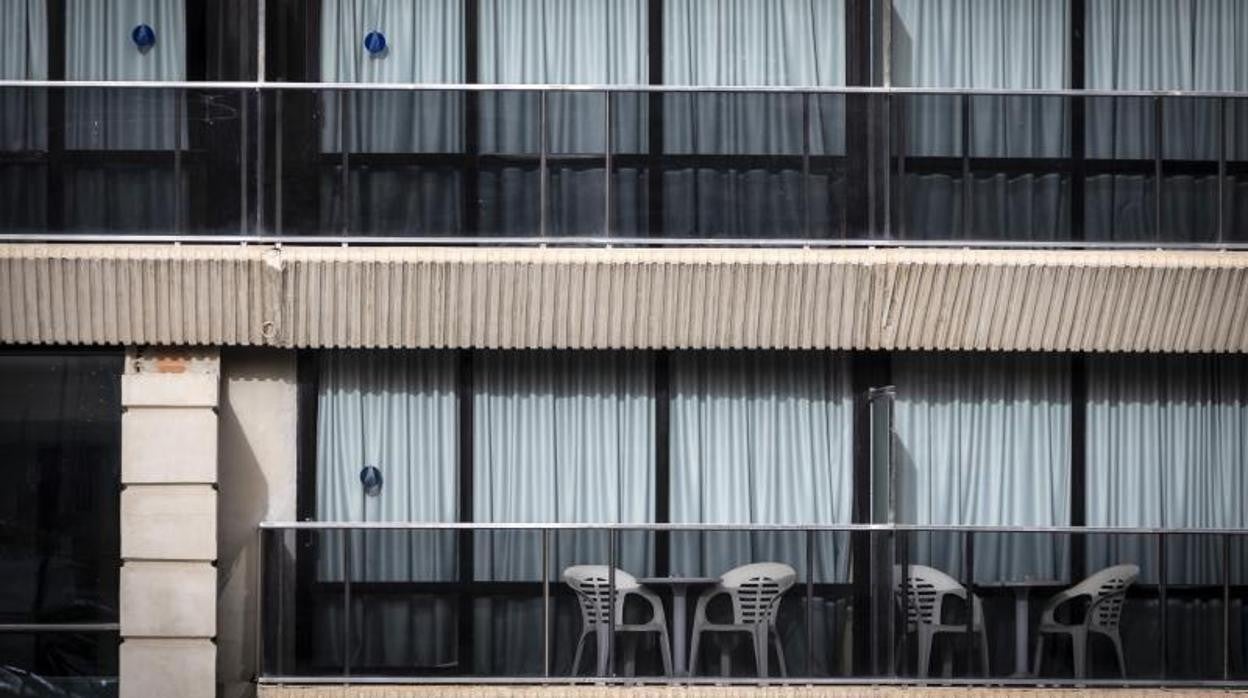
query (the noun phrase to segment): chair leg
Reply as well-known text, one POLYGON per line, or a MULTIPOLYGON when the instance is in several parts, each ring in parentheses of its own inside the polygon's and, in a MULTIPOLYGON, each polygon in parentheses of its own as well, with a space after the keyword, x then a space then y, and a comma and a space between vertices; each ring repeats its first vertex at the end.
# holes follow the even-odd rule
POLYGON ((571 676, 575 676, 578 674, 579 666, 582 656, 583 650, 585 645, 585 641, 588 635, 588 631, 582 631, 582 632, 576 646, 571 671, 571 676))
POLYGON ((768 678, 769 651, 768 632, 766 626, 760 626, 753 631, 752 637, 757 669, 759 678, 768 678))
POLYGON ((609 634, 606 630, 600 627, 596 632, 598 654, 597 661, 597 671, 596 676, 602 677, 608 675, 609 634))
POLYGON ((622 653, 624 660, 624 675, 631 678, 635 676, 636 658, 636 652, 639 639, 634 634, 630 633, 620 638, 616 645, 623 649, 622 653))
POLYGON ((991 673, 990 669, 988 645, 986 632, 985 628, 981 626, 978 635, 980 654, 981 669, 984 677, 988 677, 991 673))
POLYGON ((1087 642, 1087 634, 1080 632, 1073 632, 1071 636, 1075 678, 1080 679, 1086 678, 1087 642))
POLYGON ((674 676, 673 664, 669 638, 665 631, 658 632, 658 642, 665 676, 674 676))
POLYGON ((731 676, 731 647, 728 643, 720 641, 720 667, 721 677, 727 678, 731 676))
POLYGON ((1127 679, 1127 674, 1125 666, 1125 658, 1121 638, 1118 632, 1115 631, 1112 635, 1109 636, 1114 646, 1116 653, 1122 679, 1127 679))
POLYGON ((701 632, 695 627, 692 637, 687 659, 688 663, 688 672, 690 676, 696 675, 696 671, 698 660, 701 637, 701 632))
POLYGON ((772 638, 775 644, 776 653, 781 677, 788 677, 787 665, 782 645, 781 639, 778 634, 773 631, 772 634, 772 638))
POLYGON ((917 651, 917 673, 919 678, 926 678, 928 674, 930 657, 932 648, 933 636, 922 626, 920 626, 917 633, 918 644, 917 651))
POLYGON ((1042 662, 1044 653, 1045 641, 1045 636, 1041 634, 1037 637, 1036 653, 1034 662, 1033 677, 1039 677, 1041 673, 1042 662))

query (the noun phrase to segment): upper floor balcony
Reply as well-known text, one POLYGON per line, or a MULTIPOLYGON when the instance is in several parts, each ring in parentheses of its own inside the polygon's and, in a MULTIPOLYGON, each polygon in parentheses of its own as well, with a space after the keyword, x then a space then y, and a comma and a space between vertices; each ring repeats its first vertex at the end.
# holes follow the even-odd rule
POLYGON ((1248 244, 1248 97, 1243 93, 846 87, 768 87, 190 82, 33 82, 0 81, 0 233, 7 239, 158 239, 451 244, 794 245, 1181 246, 1235 247, 1248 244))

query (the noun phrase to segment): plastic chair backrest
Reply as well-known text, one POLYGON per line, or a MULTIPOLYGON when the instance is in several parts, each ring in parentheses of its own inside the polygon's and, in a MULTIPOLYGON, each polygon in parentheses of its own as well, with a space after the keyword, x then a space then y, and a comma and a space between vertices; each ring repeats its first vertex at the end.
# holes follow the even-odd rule
POLYGON ((794 568, 783 563, 765 562, 745 565, 725 572, 720 579, 720 586, 732 597, 734 624, 757 625, 763 623, 774 623, 782 595, 795 584, 797 574, 794 568))
POLYGON ((965 600, 968 592, 956 579, 937 569, 922 565, 909 565, 907 578, 903 580, 901 566, 894 566, 894 573, 898 581, 898 587, 907 595, 907 626, 922 625, 938 625, 942 623, 941 613, 945 596, 952 596, 965 600))
MULTIPOLYGON (((576 594, 582 610, 583 620, 586 625, 609 623, 611 606, 610 575, 609 567, 604 565, 578 565, 565 568, 562 577, 563 581, 571 587, 576 594)), ((622 611, 626 592, 641 587, 632 575, 617 568, 615 572, 615 588, 616 623, 622 623, 622 611)))
POLYGON ((1090 616, 1086 621, 1089 626, 1113 630, 1118 628, 1125 603, 1126 589, 1134 583, 1140 572, 1139 566, 1132 563, 1108 567, 1095 573, 1069 589, 1059 594, 1050 605, 1054 607, 1067 600, 1087 595, 1090 599, 1089 608, 1090 616))

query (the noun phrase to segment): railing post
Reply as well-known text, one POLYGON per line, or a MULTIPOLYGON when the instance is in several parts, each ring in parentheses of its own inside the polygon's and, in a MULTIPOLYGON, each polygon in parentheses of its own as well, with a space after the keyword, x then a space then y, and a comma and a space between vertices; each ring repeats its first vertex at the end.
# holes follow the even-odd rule
POLYGON ((1160 627, 1158 635, 1160 646, 1159 666, 1161 679, 1165 680, 1168 674, 1167 659, 1168 647, 1167 636, 1168 614, 1167 582, 1166 536, 1162 533, 1156 533, 1157 543, 1159 608, 1160 627))
POLYGON ((609 238, 611 234, 612 201, 613 150, 612 107, 614 94, 609 91, 603 93, 605 104, 605 125, 604 142, 605 152, 604 175, 604 220, 603 235, 609 238))
POLYGON ((351 606, 350 592, 351 578, 350 570, 351 550, 351 539, 352 529, 341 529, 343 537, 342 543, 340 547, 343 577, 343 624, 342 637, 343 677, 350 677, 350 648, 351 606))
POLYGON ((608 532, 608 558, 609 562, 608 573, 609 590, 608 629, 606 667, 605 676, 613 676, 615 663, 615 618, 616 596, 616 529, 610 528, 608 532))
POLYGON ((549 195, 548 190, 548 113, 548 90, 541 90, 539 104, 539 123, 540 127, 539 142, 540 147, 539 162, 539 237, 546 237, 548 233, 548 217, 547 208, 549 195))
MULTIPOLYGON (((807 529, 805 538, 806 550, 806 582, 805 586, 806 600, 806 667, 808 676, 814 676, 814 629, 813 625, 814 617, 814 543, 815 530, 807 529)), ((683 628, 677 630, 683 633, 683 628)))
POLYGON ((1222 550, 1222 599, 1223 603, 1222 616, 1222 679, 1225 681, 1230 679, 1230 593, 1230 535, 1223 532, 1221 536, 1222 550))
POLYGON ((551 651, 551 602, 549 576, 549 543, 550 529, 542 528, 541 533, 542 571, 542 591, 543 605, 542 624, 543 662, 543 677, 549 677, 551 669, 550 655, 551 651))

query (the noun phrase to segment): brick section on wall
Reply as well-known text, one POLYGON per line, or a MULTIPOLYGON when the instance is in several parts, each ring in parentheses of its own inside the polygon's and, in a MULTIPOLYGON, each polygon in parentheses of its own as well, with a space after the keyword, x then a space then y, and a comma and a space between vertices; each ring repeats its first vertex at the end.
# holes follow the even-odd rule
POLYGON ((122 380, 122 458, 120 615, 120 691, 121 697, 163 695, 211 698, 215 693, 217 568, 217 406, 219 398, 220 362, 217 350, 130 350, 122 380))

